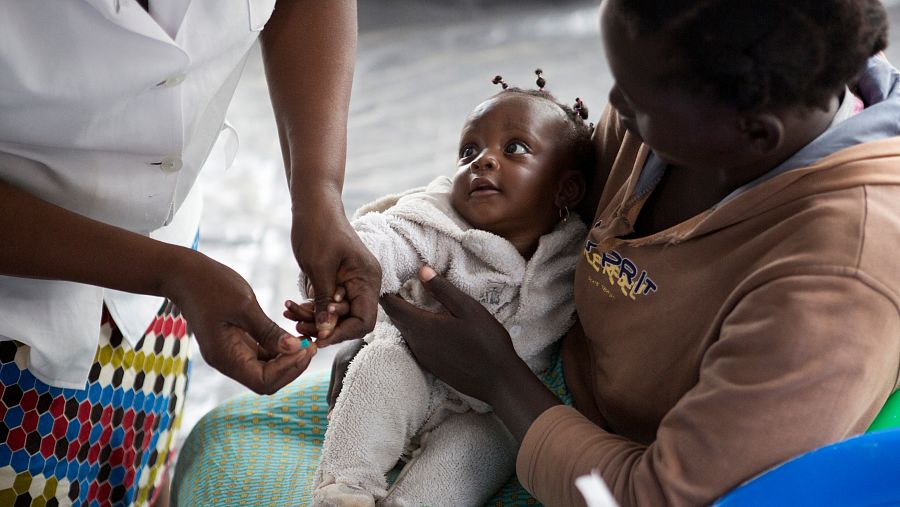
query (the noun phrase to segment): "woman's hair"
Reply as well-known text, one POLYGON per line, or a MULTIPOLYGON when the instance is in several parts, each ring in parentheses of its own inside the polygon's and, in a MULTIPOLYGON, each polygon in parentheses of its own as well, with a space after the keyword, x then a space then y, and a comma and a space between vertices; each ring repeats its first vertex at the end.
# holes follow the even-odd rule
POLYGON ((673 56, 684 63, 674 75, 667 76, 667 80, 686 86, 689 91, 708 94, 743 111, 771 110, 798 105, 826 108, 830 99, 859 74, 868 58, 887 47, 888 17, 880 0, 614 0, 631 31, 636 34, 662 34, 672 45, 673 56))
POLYGON ((580 98, 576 98, 572 106, 564 104, 543 88, 546 84, 542 69, 535 69, 537 77, 536 82, 538 89, 526 89, 508 86, 499 75, 493 78, 492 83, 502 85, 502 90, 497 95, 513 93, 546 100, 560 108, 566 116, 569 128, 565 133, 564 139, 570 144, 575 167, 572 168, 583 174, 588 189, 595 171, 594 147, 591 141, 593 130, 593 123, 587 123, 589 113, 588 108, 580 98))

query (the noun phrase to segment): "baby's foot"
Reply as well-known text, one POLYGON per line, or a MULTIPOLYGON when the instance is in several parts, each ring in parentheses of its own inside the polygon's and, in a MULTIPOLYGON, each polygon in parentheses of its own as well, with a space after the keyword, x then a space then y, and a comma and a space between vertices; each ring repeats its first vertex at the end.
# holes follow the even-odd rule
POLYGON ((343 483, 333 483, 316 489, 312 494, 311 507, 375 507, 375 502, 374 496, 361 488, 343 483))

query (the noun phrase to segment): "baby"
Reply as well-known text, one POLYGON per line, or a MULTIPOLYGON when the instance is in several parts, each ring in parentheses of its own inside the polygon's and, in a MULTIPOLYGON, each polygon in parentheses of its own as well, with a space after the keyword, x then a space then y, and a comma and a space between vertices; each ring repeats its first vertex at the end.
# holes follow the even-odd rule
MULTIPOLYGON (((361 209, 352 225, 383 267, 382 294, 395 292, 425 308, 439 309, 414 276, 422 264, 428 264, 465 292, 479 300, 507 328, 517 353, 537 373, 550 367, 554 344, 573 323, 573 269, 587 227, 570 211, 585 194, 585 178, 592 167, 591 125, 586 123, 587 111, 579 98, 573 108, 562 105, 543 89, 545 82, 538 69, 538 90, 509 89, 498 75, 493 81, 504 89, 475 108, 462 127, 457 171, 452 180, 442 176, 421 189, 381 199, 361 209)), ((350 364, 327 429, 311 506, 427 505, 479 505, 485 502, 512 474, 517 444, 485 404, 456 392, 420 369, 397 330, 382 313, 365 346, 350 364), (390 489, 385 476, 402 457, 407 462, 390 489)))

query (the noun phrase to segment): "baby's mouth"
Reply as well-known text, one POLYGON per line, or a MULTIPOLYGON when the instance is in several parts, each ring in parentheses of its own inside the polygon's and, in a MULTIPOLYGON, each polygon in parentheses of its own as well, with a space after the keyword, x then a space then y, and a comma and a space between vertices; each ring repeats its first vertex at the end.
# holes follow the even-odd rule
POLYGON ((470 196, 486 196, 500 193, 500 191, 494 183, 485 178, 474 178, 470 183, 470 196))

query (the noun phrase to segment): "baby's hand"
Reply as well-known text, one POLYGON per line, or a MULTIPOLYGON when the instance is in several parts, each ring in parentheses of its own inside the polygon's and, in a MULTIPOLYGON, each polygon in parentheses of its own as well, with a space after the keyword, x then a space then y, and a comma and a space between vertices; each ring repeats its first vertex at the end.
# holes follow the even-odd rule
POLYGON ((287 318, 297 322, 296 328, 299 333, 322 339, 327 338, 332 332, 340 319, 349 313, 349 304, 345 301, 346 290, 340 285, 336 290, 328 307, 327 317, 323 320, 316 321, 315 312, 314 295, 312 288, 308 288, 309 299, 299 304, 290 300, 285 302, 286 311, 282 314, 287 318))

